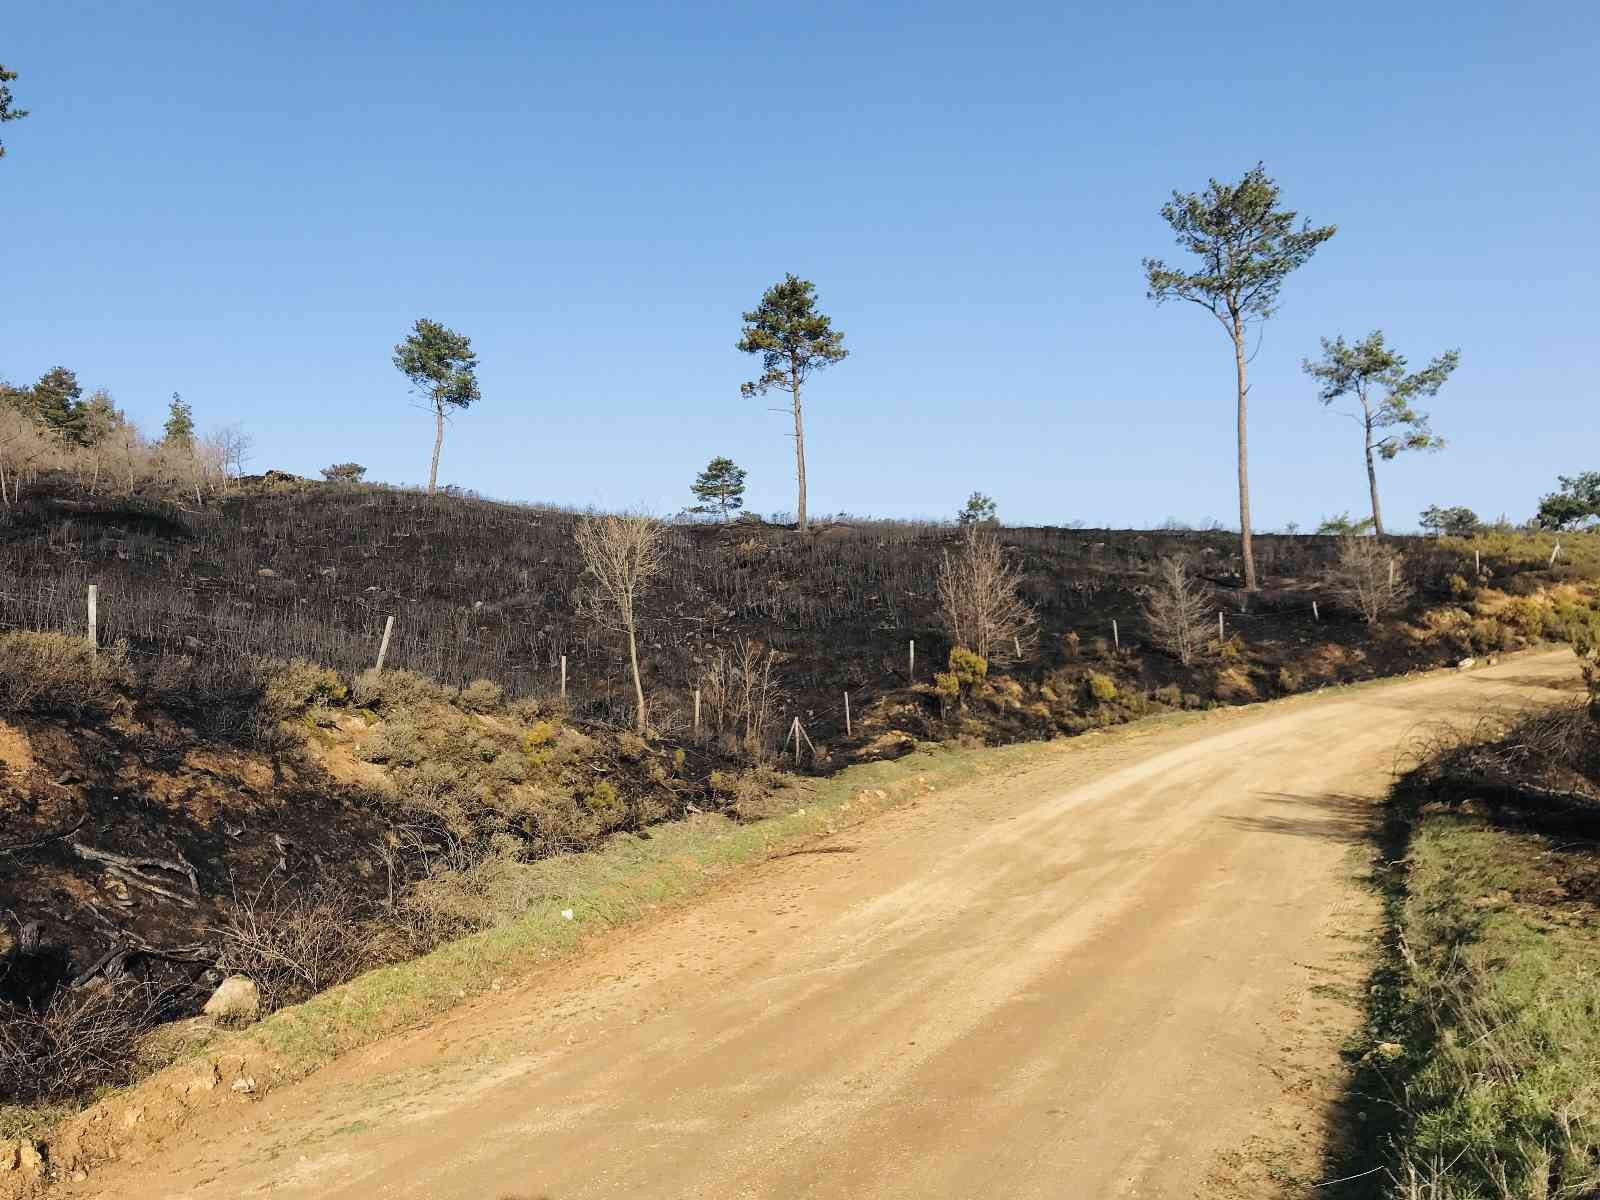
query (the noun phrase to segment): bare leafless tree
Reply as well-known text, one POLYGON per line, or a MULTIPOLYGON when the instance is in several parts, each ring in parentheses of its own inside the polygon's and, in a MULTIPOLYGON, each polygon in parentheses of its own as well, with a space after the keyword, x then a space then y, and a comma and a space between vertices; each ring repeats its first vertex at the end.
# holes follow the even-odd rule
POLYGON ((1208 590, 1194 575, 1183 557, 1162 557, 1158 565, 1155 581, 1143 602, 1143 612, 1155 644, 1186 667, 1192 665, 1206 654, 1214 624, 1215 603, 1208 590))
POLYGON ((780 658, 776 651, 753 639, 739 639, 731 649, 718 649, 701 675, 701 690, 719 739, 726 737, 755 761, 761 761, 772 744, 772 731, 784 697, 774 670, 780 658))
POLYGON ((1037 631, 1033 611, 1019 596, 1020 576, 1014 567, 1006 562, 995 534, 973 523, 962 532, 959 550, 944 555, 938 578, 941 619, 953 642, 982 656, 987 661, 998 663, 1015 661, 1018 649, 1030 646, 1037 631))
POLYGON ((1403 608, 1411 595, 1411 589, 1404 579, 1404 557, 1377 538, 1347 537, 1340 542, 1338 557, 1323 576, 1329 591, 1340 604, 1357 612, 1370 624, 1403 608))
POLYGON ((242 425, 236 423, 219 429, 210 439, 214 444, 222 465, 222 485, 225 492, 230 478, 235 481, 242 477, 253 448, 253 438, 243 430, 242 425))
POLYGON ((636 727, 642 732, 646 726, 646 706, 638 660, 637 635, 640 602, 664 566, 665 527, 653 518, 639 514, 586 517, 577 522, 574 537, 586 569, 585 583, 579 594, 579 609, 598 623, 625 633, 636 698, 636 727))

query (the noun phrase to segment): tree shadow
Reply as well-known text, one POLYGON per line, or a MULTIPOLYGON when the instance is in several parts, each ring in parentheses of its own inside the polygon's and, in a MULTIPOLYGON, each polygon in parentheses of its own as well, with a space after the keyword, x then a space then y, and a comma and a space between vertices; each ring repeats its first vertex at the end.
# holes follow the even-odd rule
POLYGON ((1481 686, 1510 686, 1538 690, 1578 693, 1585 691, 1585 684, 1579 675, 1553 677, 1528 675, 1522 676, 1480 676, 1474 675, 1468 677, 1472 682, 1481 686))
POLYGON ((1378 813, 1377 805, 1370 798, 1343 793, 1301 794, 1282 792, 1256 792, 1252 796, 1278 809, 1252 814, 1222 814, 1219 819, 1239 830, 1249 833, 1263 833, 1353 844, 1369 839, 1378 813))
POLYGON ((781 859, 791 857, 815 855, 825 855, 852 854, 856 852, 856 847, 848 845, 828 845, 795 849, 770 856, 774 859, 781 859))

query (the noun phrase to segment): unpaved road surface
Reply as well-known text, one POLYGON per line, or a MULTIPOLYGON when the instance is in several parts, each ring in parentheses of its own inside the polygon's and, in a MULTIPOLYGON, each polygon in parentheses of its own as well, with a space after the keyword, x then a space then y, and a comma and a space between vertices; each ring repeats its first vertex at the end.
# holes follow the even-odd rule
MULTIPOLYGON (((261 1196, 351 1200, 584 1200, 601 1197, 1008 1197, 1176 1197, 1241 1192, 1214 1173, 1265 1130, 1303 1160, 1326 1131, 1322 1100, 1284 1065, 1308 1044, 1317 978, 1370 927, 1371 905, 1353 879, 1364 833, 1405 739, 1428 722, 1537 698, 1576 675, 1570 651, 1521 658, 1490 669, 1265 706, 1129 739, 1080 739, 1021 771, 923 798, 801 853, 760 865, 696 904, 601 940, 587 953, 412 1036, 363 1052, 208 1129, 193 1130, 137 1167, 107 1167, 72 1191, 127 1200, 261 1196)), ((1315 1043, 1327 1069, 1336 1069, 1334 1046, 1315 1043)))

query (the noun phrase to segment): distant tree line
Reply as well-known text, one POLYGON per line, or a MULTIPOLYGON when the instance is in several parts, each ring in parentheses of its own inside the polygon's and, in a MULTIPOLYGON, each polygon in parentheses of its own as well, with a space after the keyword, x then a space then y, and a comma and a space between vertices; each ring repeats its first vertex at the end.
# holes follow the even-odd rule
POLYGON ((203 437, 197 434, 192 408, 178 393, 173 393, 160 439, 145 436, 103 389, 86 395, 74 371, 60 365, 47 371, 33 385, 19 386, 0 381, 0 504, 7 508, 19 499, 22 486, 53 470, 75 475, 91 495, 107 491, 129 493, 151 487, 192 495, 198 503, 208 494, 226 491, 231 480, 241 475, 251 441, 237 426, 203 437))

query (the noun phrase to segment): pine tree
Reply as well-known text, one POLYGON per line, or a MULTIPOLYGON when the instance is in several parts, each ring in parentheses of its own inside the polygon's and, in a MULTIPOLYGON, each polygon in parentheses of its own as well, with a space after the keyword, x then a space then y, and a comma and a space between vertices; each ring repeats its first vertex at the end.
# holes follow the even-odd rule
POLYGON ((691 491, 701 503, 691 508, 691 512, 707 514, 716 513, 726 520, 730 512, 743 508, 746 471, 738 466, 728 457, 713 457, 691 486, 691 491))
MULTIPOLYGON (((0 123, 15 121, 28 116, 28 110, 15 107, 14 100, 9 84, 17 79, 17 72, 8 70, 0 63, 0 123)), ((6 152, 3 143, 0 143, 0 158, 4 157, 6 152)))
POLYGON ((998 525, 997 505, 994 499, 980 492, 974 491, 968 499, 965 506, 957 515, 957 523, 962 526, 979 525, 992 527, 998 525))
POLYGON ((1378 491, 1375 459, 1390 461, 1405 451, 1442 449, 1446 441, 1431 431, 1428 415, 1412 406, 1417 398, 1435 396, 1459 363, 1459 351, 1451 350, 1435 358, 1424 370, 1408 374, 1406 358, 1388 347, 1380 330, 1351 346, 1342 336, 1332 341, 1322 338, 1323 357, 1319 362, 1305 361, 1302 369, 1322 383, 1318 398, 1326 407, 1345 397, 1355 397, 1361 412, 1347 414, 1363 429, 1365 461, 1374 533, 1381 537, 1385 533, 1378 491))
POLYGON ((435 413, 436 427, 428 488, 430 496, 436 491, 439 460, 447 415, 453 410, 464 410, 481 397, 476 372, 478 361, 468 338, 429 318, 419 318, 414 324, 412 333, 394 348, 393 363, 410 381, 415 392, 435 413))
POLYGON ((1249 324, 1263 322, 1275 312, 1282 287, 1289 274, 1305 264, 1336 231, 1336 226, 1312 227, 1309 222, 1296 223, 1297 213, 1279 207, 1280 189, 1259 164, 1234 185, 1213 179, 1204 193, 1177 193, 1160 211, 1180 246, 1194 256, 1193 271, 1175 270, 1159 259, 1144 259, 1149 297, 1159 303, 1174 298, 1189 301, 1205 309, 1218 321, 1233 344, 1236 369, 1237 463, 1244 587, 1256 591, 1249 498, 1246 421, 1249 324))
POLYGON ((34 416, 70 442, 81 443, 84 439, 84 410, 82 402, 82 387, 73 371, 60 365, 46 372, 30 390, 30 407, 34 416))
POLYGON ((812 283, 787 273, 785 280, 766 290, 757 309, 743 313, 745 324, 737 349, 761 357, 763 371, 758 379, 741 385, 742 396, 759 396, 776 387, 788 393, 794 426, 798 492, 797 501, 797 523, 800 530, 807 529, 806 469, 801 398, 802 386, 810 373, 842 360, 849 354, 843 345, 843 334, 831 327, 831 319, 816 309, 816 289, 812 283))
POLYGON ((169 414, 164 426, 163 439, 166 445, 176 448, 189 449, 193 447, 195 430, 191 405, 181 399, 180 393, 173 392, 169 408, 169 414))

